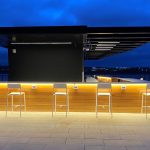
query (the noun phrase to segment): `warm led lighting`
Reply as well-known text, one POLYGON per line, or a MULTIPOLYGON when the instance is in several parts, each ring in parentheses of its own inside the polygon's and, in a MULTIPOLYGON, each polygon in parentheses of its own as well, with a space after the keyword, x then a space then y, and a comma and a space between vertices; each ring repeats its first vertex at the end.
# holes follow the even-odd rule
POLYGON ((97 77, 98 81, 105 82, 112 82, 112 78, 110 77, 98 76, 97 77))
POLYGON ((0 87, 1 86, 7 85, 7 83, 0 83, 0 87))
POLYGON ((47 44, 52 45, 69 45, 73 43, 71 42, 18 42, 20 43, 14 42, 16 43, 12 42, 11 44, 18 45, 47 45, 45 44, 49 45, 47 44))
POLYGON ((101 44, 106 43, 116 43, 116 44, 121 42, 113 41, 102 41, 97 43, 103 43, 101 44))
POLYGON ((109 77, 97 76, 98 78, 107 79, 111 79, 111 77, 109 77))

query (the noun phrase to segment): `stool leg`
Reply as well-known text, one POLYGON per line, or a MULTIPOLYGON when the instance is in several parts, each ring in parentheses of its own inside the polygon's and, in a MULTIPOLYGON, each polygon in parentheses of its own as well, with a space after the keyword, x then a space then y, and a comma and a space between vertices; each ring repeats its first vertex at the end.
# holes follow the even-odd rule
POLYGON ((70 109, 69 104, 70 106, 69 101, 69 94, 68 97, 68 115, 69 113, 69 107, 70 109))
POLYGON ((52 102, 51 106, 52 110, 51 109, 52 113, 52 118, 53 116, 53 109, 54 105, 53 107, 54 103, 54 93, 52 96, 52 102))
POLYGON ((145 97, 145 101, 144 99, 145 103, 144 101, 145 105, 144 103, 145 108, 146 118, 147 120, 147 94, 145 97))
POLYGON ((111 119, 112 117, 112 95, 110 95, 110 107, 111 119))
POLYGON ((11 95, 11 97, 12 105, 11 103, 12 110, 13 112, 13 106, 14 108, 13 103, 13 95, 11 95))
POLYGON ((8 95, 7 93, 6 104, 6 116, 7 118, 8 108, 8 95))
POLYGON ((56 93, 54 96, 54 100, 55 108, 55 115, 56 113, 56 93))
POLYGON ((109 114, 111 112, 110 109, 111 109, 110 104, 110 94, 109 97, 109 114))
POLYGON ((147 95, 144 95, 143 98, 143 110, 142 110, 145 114, 146 112, 146 100, 147 96, 146 98, 147 95))
POLYGON ((68 106, 68 96, 66 94, 66 116, 67 118, 68 106))
POLYGON ((143 113, 143 105, 144 95, 142 93, 142 97, 141 108, 141 113, 143 113))
POLYGON ((24 102, 24 109, 26 112, 26 100, 25 93, 23 94, 24 102))
POLYGON ((66 118, 69 112, 69 96, 70 95, 66 94, 66 118))
POLYGON ((21 119, 22 107, 22 97, 20 93, 20 117, 21 119))
POLYGON ((96 93, 96 119, 98 116, 98 95, 96 93))

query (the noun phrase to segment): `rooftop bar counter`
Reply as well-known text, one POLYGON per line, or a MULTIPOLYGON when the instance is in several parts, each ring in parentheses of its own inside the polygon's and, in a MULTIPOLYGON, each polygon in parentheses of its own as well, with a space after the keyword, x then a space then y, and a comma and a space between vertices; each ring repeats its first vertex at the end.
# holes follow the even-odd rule
MULTIPOLYGON (((112 106, 112 112, 115 113, 137 113, 141 112, 142 94, 142 93, 147 91, 147 83, 131 83, 125 82, 127 83, 111 83, 112 106)), ((53 94, 54 90, 53 85, 56 83, 20 83, 21 85, 21 91, 25 92, 26 104, 26 111, 41 112, 51 112, 52 110, 53 94)), ((67 89, 69 97, 69 111, 72 112, 95 112, 96 105, 96 101, 97 83, 66 83, 67 85, 67 89)), ((6 106, 7 96, 9 94, 8 87, 8 83, 0 83, 0 111, 4 111, 6 110, 6 106)), ((64 106, 65 102, 65 96, 62 95, 57 97, 57 105, 58 103, 57 111, 59 112, 63 112, 67 110, 64 106)), ((106 104, 108 103, 107 99, 109 98, 105 96, 99 96, 98 99, 99 104, 106 104)), ((18 96, 14 97, 14 111, 18 111, 20 108, 16 106, 20 103, 19 102, 20 98, 18 96)), ((108 112, 108 108, 106 107, 99 107, 98 111, 101 112, 108 112)), ((11 97, 9 97, 8 102, 8 111, 10 110, 11 112, 11 97)), ((56 90, 60 91, 65 89, 56 89, 56 90)), ((104 93, 106 90, 102 89, 104 93)), ((147 102, 148 106, 150 103, 147 102)))

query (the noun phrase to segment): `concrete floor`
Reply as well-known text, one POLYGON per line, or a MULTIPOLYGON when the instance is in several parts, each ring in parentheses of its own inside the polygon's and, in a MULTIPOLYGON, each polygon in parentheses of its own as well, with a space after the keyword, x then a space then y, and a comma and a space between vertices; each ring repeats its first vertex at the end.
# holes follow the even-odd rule
POLYGON ((58 113, 52 118, 50 113, 31 113, 27 112, 22 114, 22 118, 19 118, 19 113, 8 113, 7 119, 4 112, 0 112, 0 150, 150 150, 150 117, 146 120, 144 114, 113 114, 113 119, 111 119, 109 114, 100 114, 97 120, 95 114, 89 113, 70 113, 67 119, 64 113, 58 113))

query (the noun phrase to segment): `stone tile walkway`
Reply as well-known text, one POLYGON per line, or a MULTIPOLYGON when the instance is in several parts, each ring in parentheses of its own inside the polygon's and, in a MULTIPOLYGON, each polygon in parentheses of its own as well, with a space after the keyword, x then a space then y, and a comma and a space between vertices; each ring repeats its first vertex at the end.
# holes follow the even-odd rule
POLYGON ((4 112, 0 112, 0 150, 150 150, 150 115, 147 121, 144 114, 113 114, 112 120, 109 114, 99 114, 99 118, 96 118, 94 113, 70 113, 66 119, 65 113, 58 113, 52 118, 50 113, 32 113, 28 112, 22 114, 22 118, 19 118, 19 113, 13 113, 9 112, 7 119, 4 112))

